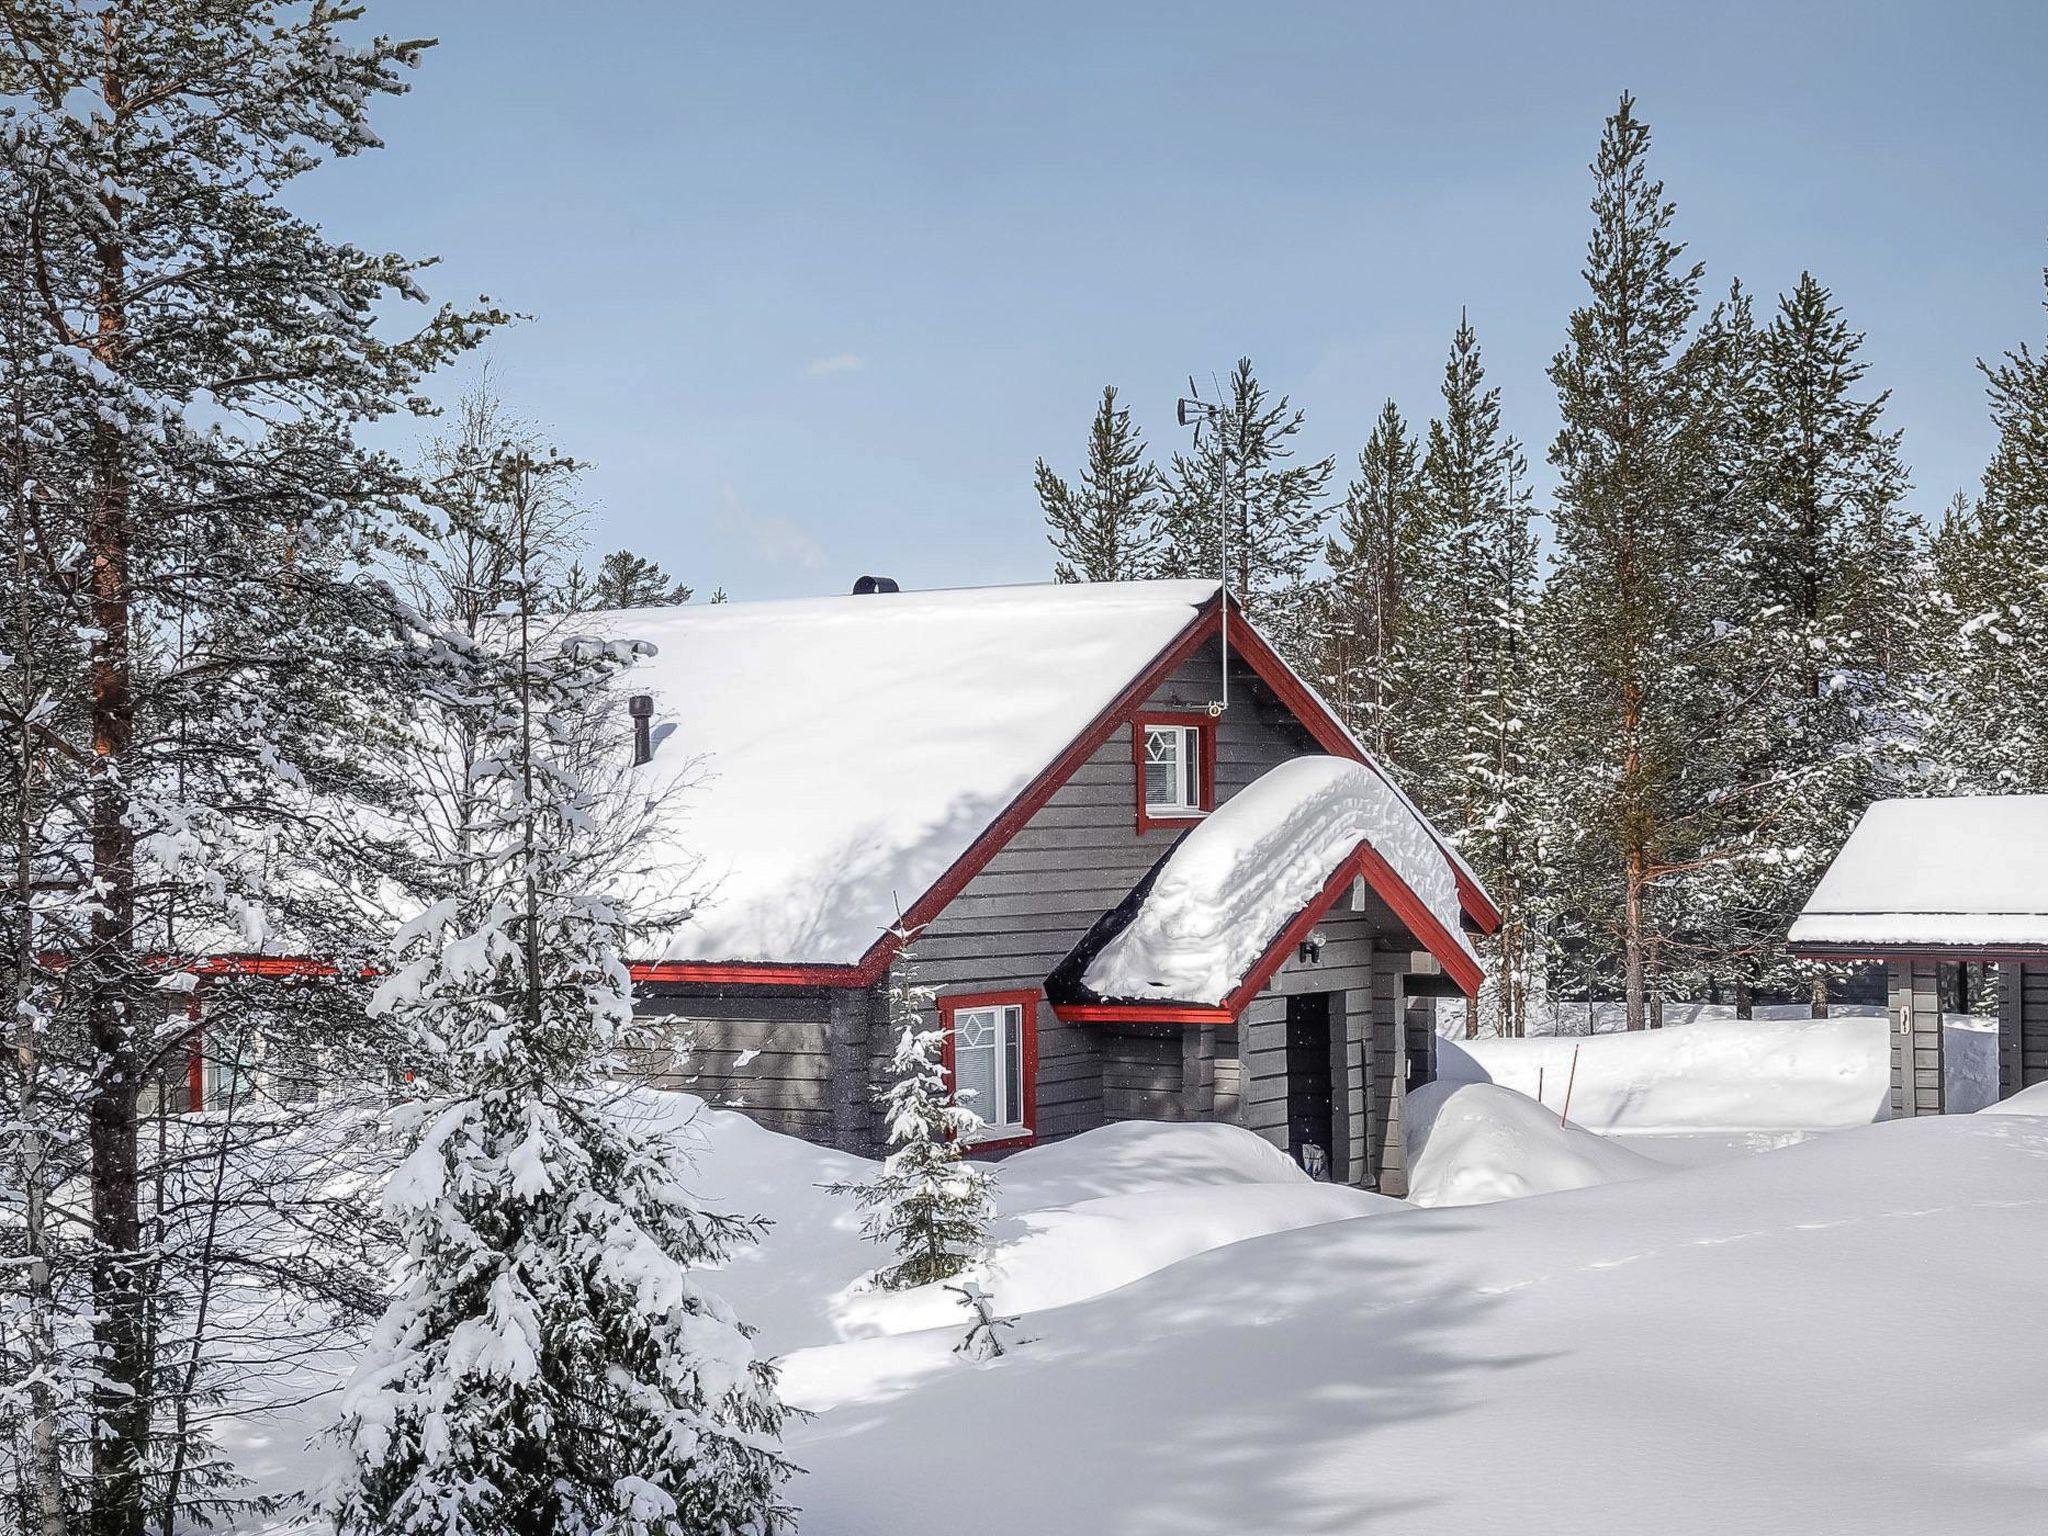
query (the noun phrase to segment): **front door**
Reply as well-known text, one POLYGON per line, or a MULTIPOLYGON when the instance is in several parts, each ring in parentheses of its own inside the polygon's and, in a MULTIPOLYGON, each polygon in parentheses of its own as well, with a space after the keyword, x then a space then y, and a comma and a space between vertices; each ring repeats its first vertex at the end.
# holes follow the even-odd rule
POLYGON ((1289 1153, 1299 1164, 1327 1178, 1335 1162, 1333 1150, 1333 1095, 1331 1045, 1331 993, 1290 995, 1287 999, 1287 1035, 1286 1056, 1289 1153))

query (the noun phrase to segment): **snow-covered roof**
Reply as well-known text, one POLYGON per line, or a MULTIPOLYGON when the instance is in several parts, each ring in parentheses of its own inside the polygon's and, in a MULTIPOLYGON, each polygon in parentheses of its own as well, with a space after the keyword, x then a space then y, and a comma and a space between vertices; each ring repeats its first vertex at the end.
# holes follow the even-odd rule
POLYGON ((694 860, 707 901, 656 959, 853 965, 974 841, 1216 597, 1214 582, 1161 582, 994 587, 652 609, 607 615, 607 630, 653 642, 659 653, 625 674, 620 690, 654 696, 656 755, 644 769, 654 790, 673 789, 674 814, 661 836, 674 842, 677 865, 694 860))
POLYGON ((1442 932, 1418 936, 1450 966, 1479 964, 1462 929, 1456 872, 1432 828, 1383 777, 1367 765, 1333 757, 1302 757, 1278 765, 1222 805, 1183 838, 1160 864, 1136 909, 1114 915, 1120 926, 1095 952, 1079 979, 1086 990, 1104 999, 1168 999, 1182 1004, 1219 1005, 1244 983, 1284 930, 1311 905, 1363 845, 1371 849, 1420 903, 1442 932))
POLYGON ((1802 948, 1987 948, 2048 946, 2048 795, 1881 800, 1867 810, 1789 931, 1792 944, 1802 948))

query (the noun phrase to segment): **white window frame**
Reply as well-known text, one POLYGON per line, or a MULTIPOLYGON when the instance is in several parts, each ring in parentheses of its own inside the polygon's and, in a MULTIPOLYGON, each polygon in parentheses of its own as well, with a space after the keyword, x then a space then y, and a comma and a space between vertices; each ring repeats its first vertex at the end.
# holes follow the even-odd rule
POLYGON ((1143 758, 1140 771, 1143 778, 1140 788, 1147 816, 1165 819, 1197 817, 1202 815, 1201 759, 1202 749, 1200 727, 1186 724, 1162 724, 1146 723, 1143 728, 1145 738, 1143 758), (1152 766, 1151 741, 1154 736, 1170 734, 1177 738, 1176 779, 1182 799, 1174 802, 1157 802, 1151 798, 1147 769, 1152 766))
POLYGON ((961 1101, 962 1106, 981 1118, 983 1124, 966 1139, 970 1144, 1026 1138, 1032 1133, 1025 1121, 1027 1095, 1022 1076, 1025 1069, 1025 1009, 1017 1003, 977 1003, 950 1008, 955 1089, 958 1093, 961 1023, 971 1015, 997 1015, 993 1051, 994 1067, 993 1104, 1006 1107, 1015 1102, 1017 1119, 992 1120, 987 1111, 994 1106, 973 1100, 961 1101))

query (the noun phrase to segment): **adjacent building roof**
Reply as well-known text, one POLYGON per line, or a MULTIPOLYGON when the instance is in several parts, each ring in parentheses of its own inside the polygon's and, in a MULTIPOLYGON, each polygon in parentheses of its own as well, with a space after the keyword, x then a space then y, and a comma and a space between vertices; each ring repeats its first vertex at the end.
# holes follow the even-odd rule
POLYGON ((1793 952, 1813 956, 1871 954, 2028 952, 2048 949, 2048 795, 1888 800, 1872 804, 1789 931, 1793 952))
POLYGON ((1480 964, 1462 930, 1457 873, 1432 829, 1380 775, 1361 763, 1333 757, 1304 757, 1276 765, 1186 834, 1156 867, 1138 897, 1101 920, 1077 951, 1076 994, 1087 999, 1221 1008, 1234 1015, 1271 974, 1273 961, 1284 958, 1292 926, 1323 914, 1354 878, 1363 877, 1399 913, 1417 938, 1469 992, 1478 986, 1480 964))

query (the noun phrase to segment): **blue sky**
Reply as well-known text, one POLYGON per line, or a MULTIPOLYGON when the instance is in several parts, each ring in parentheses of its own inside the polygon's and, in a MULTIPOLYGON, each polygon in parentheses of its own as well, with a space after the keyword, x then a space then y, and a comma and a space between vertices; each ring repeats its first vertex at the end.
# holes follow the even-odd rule
POLYGON ((2044 334, 2041 271, 2048 255, 2048 4, 1629 4, 733 5, 417 0, 372 7, 382 30, 440 37, 409 96, 379 113, 387 150, 318 173, 298 200, 341 237, 445 258, 430 284, 438 297, 490 296, 532 317, 488 349, 509 403, 594 467, 585 484, 599 544, 629 543, 692 580, 746 597, 839 591, 866 569, 918 586, 1041 579, 1050 571, 1030 479, 1037 454, 1071 470, 1100 387, 1116 382, 1161 457, 1180 440, 1170 415, 1184 375, 1221 374, 1240 353, 1308 412, 1307 447, 1349 466, 1383 398, 1426 420, 1459 306, 1470 308, 1511 425, 1542 459, 1556 420, 1544 369, 1579 293, 1591 151, 1620 90, 1637 94, 1684 237, 1718 289, 1734 276, 1772 297, 1811 267, 1867 333, 1873 385, 1890 388, 1924 511, 1974 482, 1991 443, 1973 359, 2044 334))

